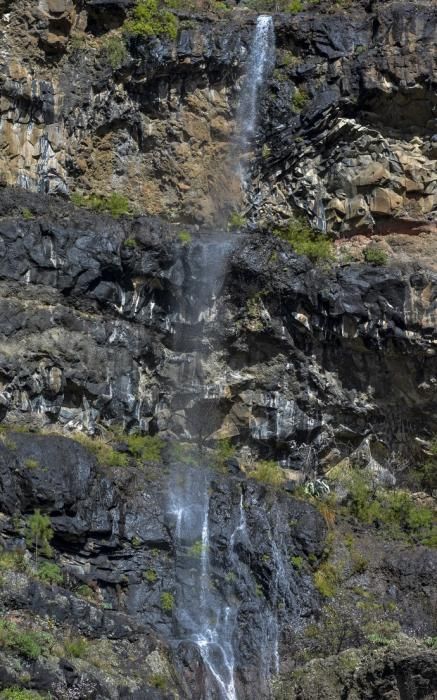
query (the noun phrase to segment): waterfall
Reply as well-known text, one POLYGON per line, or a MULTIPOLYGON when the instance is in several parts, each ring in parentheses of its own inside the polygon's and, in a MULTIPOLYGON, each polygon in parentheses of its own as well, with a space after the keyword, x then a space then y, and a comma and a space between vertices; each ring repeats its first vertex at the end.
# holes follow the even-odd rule
POLYGON ((178 587, 176 613, 177 639, 181 641, 191 640, 198 648, 206 670, 205 685, 203 691, 199 688, 198 700, 237 700, 234 679, 234 667, 235 663, 232 636, 235 623, 235 612, 222 598, 212 585, 210 567, 209 496, 212 475, 205 464, 200 463, 196 466, 178 465, 174 471, 170 491, 170 512, 173 516, 176 542, 176 566, 178 587))
MULTIPOLYGON (((194 463, 174 462, 171 466, 169 490, 168 517, 175 544, 176 602, 174 617, 174 641, 176 645, 188 642, 196 646, 203 663, 203 687, 196 690, 195 700, 238 700, 235 682, 236 652, 234 639, 238 632, 238 614, 241 601, 232 593, 220 591, 215 584, 211 554, 210 524, 211 514, 210 502, 214 476, 200 450, 194 463)), ((222 379, 214 378, 216 391, 208 381, 208 359, 212 351, 204 332, 205 325, 219 323, 218 299, 235 241, 226 236, 215 235, 205 240, 200 239, 184 252, 184 260, 181 266, 185 271, 184 294, 174 315, 173 358, 177 368, 179 400, 175 402, 175 412, 183 410, 187 419, 183 437, 195 439, 200 447, 211 432, 211 417, 217 408, 222 379), (200 409, 195 406, 200 397, 209 404, 200 402, 200 409)), ((261 89, 274 60, 274 33, 272 17, 263 15, 257 19, 239 111, 239 154, 247 151, 256 132, 261 89)), ((248 590, 257 589, 249 566, 240 562, 238 548, 246 545, 248 538, 242 492, 238 512, 232 511, 226 541, 225 558, 243 599, 248 590)), ((277 619, 270 610, 266 610, 266 659, 262 664, 260 681, 264 686, 269 680, 273 666, 277 672, 277 646, 278 630, 277 619)), ((240 182, 246 183, 245 169, 240 166, 240 182)))
POLYGON ((249 55, 247 71, 243 84, 237 118, 239 137, 240 163, 239 168, 242 185, 245 190, 247 186, 247 174, 244 162, 244 156, 250 148, 253 139, 256 133, 259 109, 259 101, 266 78, 274 66, 275 54, 275 35, 272 17, 267 15, 260 15, 257 19, 255 31, 249 55))

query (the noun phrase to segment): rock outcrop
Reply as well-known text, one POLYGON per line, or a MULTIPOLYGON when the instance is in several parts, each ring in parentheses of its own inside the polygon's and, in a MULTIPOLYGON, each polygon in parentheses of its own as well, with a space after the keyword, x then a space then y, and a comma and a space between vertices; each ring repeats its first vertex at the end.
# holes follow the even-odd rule
POLYGON ((118 220, 77 209, 56 199, 5 189, 0 191, 3 252, 0 262, 2 309, 2 414, 8 422, 33 419, 40 425, 57 422, 70 428, 80 427, 95 431, 104 426, 123 424, 161 434, 205 440, 229 436, 242 446, 251 446, 254 456, 278 457, 284 464, 311 472, 322 458, 326 467, 370 435, 378 442, 384 462, 404 452, 412 461, 411 439, 429 440, 435 430, 435 274, 412 265, 381 267, 354 263, 319 271, 275 237, 260 234, 234 238, 194 232, 191 244, 179 241, 179 228, 140 218, 118 220), (194 344, 202 328, 202 345, 194 344), (218 289, 210 288, 218 274, 218 289), (22 218, 26 209, 32 218, 22 218))

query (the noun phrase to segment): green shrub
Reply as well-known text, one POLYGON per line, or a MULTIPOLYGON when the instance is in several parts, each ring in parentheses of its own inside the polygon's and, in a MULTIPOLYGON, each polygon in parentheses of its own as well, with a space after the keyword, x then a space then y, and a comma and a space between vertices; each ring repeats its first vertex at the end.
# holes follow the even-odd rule
POLYGON ((293 111, 298 113, 302 111, 302 110, 308 103, 310 99, 309 95, 305 90, 300 88, 296 88, 292 96, 291 104, 293 111))
POLYGON ((207 546, 203 544, 201 540, 197 540, 189 549, 189 554, 193 557, 195 557, 200 558, 202 554, 205 550, 207 546))
POLYGON ((228 229, 233 231, 238 230, 244 228, 247 222, 245 217, 241 214, 235 211, 230 215, 228 222, 228 229))
POLYGON ((183 230, 178 233, 178 238, 182 245, 188 245, 192 240, 192 236, 190 232, 186 230, 183 230))
POLYGON ((50 635, 44 633, 22 628, 12 622, 5 620, 0 620, 0 648, 6 648, 14 651, 28 659, 34 660, 48 653, 52 643, 50 635))
POLYGON ((95 595, 95 591, 89 586, 85 584, 80 584, 75 591, 75 593, 81 597, 85 598, 87 600, 94 600, 96 596, 95 595))
POLYGON ((37 459, 29 458, 24 460, 24 464, 27 468, 32 469, 38 468, 40 465, 37 459))
POLYGON ((368 641, 378 646, 384 646, 389 644, 399 635, 400 629, 399 621, 389 620, 379 620, 378 619, 367 623, 364 627, 365 636, 368 641))
POLYGON ((155 569, 149 569, 143 573, 143 578, 150 583, 152 583, 156 582, 158 578, 157 573, 155 569))
POLYGON ((271 147, 266 143, 265 142, 262 148, 262 158, 265 159, 269 158, 271 154, 271 147))
POLYGON ((428 459, 414 471, 413 475, 421 488, 432 494, 435 491, 437 491, 437 439, 434 439, 431 443, 428 452, 428 459))
POLYGON ((373 475, 366 471, 351 470, 339 476, 339 481, 345 488, 348 494, 345 510, 362 522, 371 525, 384 525, 384 532, 391 537, 404 538, 430 546, 436 546, 437 530, 435 523, 435 512, 427 506, 416 504, 409 493, 400 489, 388 490, 380 487, 374 481, 373 475))
POLYGON ((114 35, 107 38, 103 47, 103 53, 104 57, 110 66, 115 70, 122 66, 128 55, 128 54, 123 37, 118 35, 114 35))
POLYGON ((167 613, 171 613, 174 608, 175 602, 174 595, 170 592, 163 592, 160 597, 161 605, 162 610, 167 613))
POLYGON ((331 242, 322 234, 313 230, 303 218, 296 218, 289 224, 287 229, 274 230, 274 234, 286 241, 292 246, 295 253, 299 255, 305 255, 314 262, 331 260, 333 257, 333 250, 331 242))
POLYGON ((314 574, 314 583, 317 590, 326 597, 330 597, 334 596, 341 579, 340 573, 337 567, 332 563, 327 561, 322 563, 314 574))
POLYGON ((0 553, 0 572, 9 570, 16 571, 26 571, 26 562, 24 558, 24 554, 22 551, 12 550, 14 551, 6 550, 1 552, 0 553))
POLYGON ((290 13, 294 14, 298 13, 302 11, 304 6, 302 0, 291 0, 289 3, 288 8, 287 8, 290 13))
POLYGON ((50 517, 41 513, 38 508, 28 519, 26 526, 26 532, 25 536, 28 546, 34 547, 34 551, 36 564, 38 564, 38 557, 40 551, 47 557, 51 556, 52 551, 49 543, 52 539, 54 534, 51 525, 50 517))
POLYGON ((23 208, 21 214, 22 212, 22 218, 26 221, 32 220, 35 217, 29 208, 23 208))
POLYGON ((228 460, 234 457, 236 453, 236 449, 228 438, 224 438, 216 441, 213 455, 212 464, 214 468, 222 470, 226 467, 227 460, 228 460))
POLYGON ((63 581, 63 576, 61 570, 59 566, 52 562, 44 562, 39 565, 37 572, 38 579, 44 582, 60 585, 63 581))
POLYGON ((129 248, 136 248, 137 246, 138 245, 136 240, 132 238, 128 238, 123 242, 123 246, 129 248))
POLYGON ((152 462, 160 462, 162 450, 164 445, 162 439, 156 436, 134 434, 132 435, 123 435, 123 439, 127 444, 131 453, 135 456, 136 459, 152 462))
POLYGON ((148 681, 149 685, 155 688, 165 691, 167 689, 168 681, 167 683, 167 678, 163 675, 158 673, 154 673, 149 677, 148 681))
POLYGON ((71 435, 71 437, 85 447, 95 455, 98 461, 102 466, 117 467, 126 467, 128 464, 128 456, 115 450, 108 444, 97 438, 92 438, 82 433, 78 432, 71 435))
POLYGON ((96 195, 98 194, 83 195, 79 193, 72 193, 71 200, 74 205, 90 209, 95 211, 108 213, 116 218, 122 215, 128 214, 129 210, 129 200, 123 195, 115 192, 110 195, 96 195))
POLYGON ((364 258, 367 263, 373 264, 379 266, 383 266, 387 264, 388 260, 388 256, 386 252, 381 248, 377 246, 373 245, 369 245, 364 249, 363 254, 364 258))
POLYGON ((257 480, 258 481, 271 486, 278 487, 285 481, 285 476, 283 471, 275 461, 261 461, 256 463, 255 468, 248 473, 248 476, 257 480))
POLYGON ((35 691, 25 689, 21 689, 16 687, 10 687, 12 688, 7 688, 0 692, 0 700, 44 700, 47 696, 41 694, 35 691))
POLYGON ((291 556, 290 558, 290 562, 294 568, 298 570, 299 571, 303 568, 304 564, 304 559, 300 556, 291 556))
POLYGON ((67 657, 72 658, 86 658, 88 651, 89 643, 82 637, 72 637, 64 641, 64 649, 67 657))
POLYGON ((176 39, 178 30, 178 21, 173 13, 160 7, 157 0, 138 0, 135 8, 133 12, 133 19, 127 20, 124 24, 123 28, 126 34, 148 37, 153 36, 165 36, 171 39, 176 39))

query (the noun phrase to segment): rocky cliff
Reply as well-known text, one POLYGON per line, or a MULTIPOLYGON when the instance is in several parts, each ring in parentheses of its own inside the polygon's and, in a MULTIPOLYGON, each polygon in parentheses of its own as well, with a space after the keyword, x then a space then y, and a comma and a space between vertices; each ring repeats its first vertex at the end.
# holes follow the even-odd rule
POLYGON ((179 26, 175 38, 134 36, 124 30, 136 4, 127 0, 10 0, 1 2, 0 235, 0 697, 11 700, 42 698, 245 700, 249 698, 430 700, 437 695, 435 555, 436 385, 436 111, 435 82, 436 9, 433 3, 358 3, 340 7, 322 4, 274 14, 276 57, 259 93, 257 133, 251 143, 241 140, 241 105, 257 14, 243 5, 198 2, 173 10, 179 26), (309 257, 297 253, 297 233, 313 243, 309 257), (323 261, 313 251, 322 241, 331 248, 323 261), (301 223, 303 214, 319 233, 313 234, 301 223))

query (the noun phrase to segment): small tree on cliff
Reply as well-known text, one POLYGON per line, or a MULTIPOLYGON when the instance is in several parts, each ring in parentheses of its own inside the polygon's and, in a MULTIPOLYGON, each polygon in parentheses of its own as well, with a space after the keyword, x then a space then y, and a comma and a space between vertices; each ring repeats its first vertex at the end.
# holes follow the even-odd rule
POLYGON ((26 541, 29 547, 34 547, 35 560, 36 566, 38 563, 38 555, 40 551, 46 556, 50 556, 52 551, 50 546, 50 542, 52 539, 54 534, 51 525, 50 517, 41 513, 39 509, 38 509, 29 517, 26 528, 26 541))

